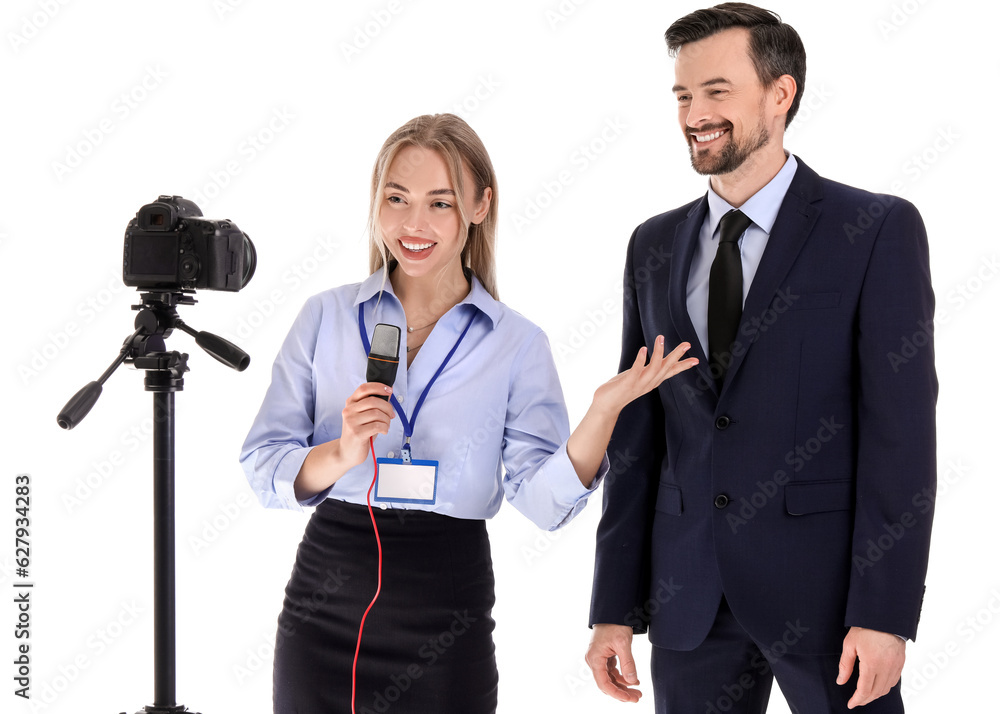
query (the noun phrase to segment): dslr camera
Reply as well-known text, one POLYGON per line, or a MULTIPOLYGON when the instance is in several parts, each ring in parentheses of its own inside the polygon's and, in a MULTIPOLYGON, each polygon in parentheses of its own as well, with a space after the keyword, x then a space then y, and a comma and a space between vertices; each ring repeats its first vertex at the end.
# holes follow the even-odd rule
POLYGON ((161 195, 155 202, 142 206, 127 227, 124 238, 123 277, 124 284, 142 290, 165 291, 192 291, 198 289, 240 291, 253 276, 256 265, 256 251, 251 241, 232 221, 205 219, 195 202, 177 196, 161 195))

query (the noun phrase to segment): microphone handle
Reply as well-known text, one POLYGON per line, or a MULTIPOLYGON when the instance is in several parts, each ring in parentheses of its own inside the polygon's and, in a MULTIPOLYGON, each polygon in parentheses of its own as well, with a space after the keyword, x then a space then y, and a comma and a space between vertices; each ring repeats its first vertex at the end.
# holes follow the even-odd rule
MULTIPOLYGON (((398 366, 398 361, 392 361, 372 356, 369 356, 367 370, 367 381, 381 383, 387 386, 392 387, 396 374, 398 366)), ((374 395, 379 398, 388 401, 388 396, 384 395, 374 395)))

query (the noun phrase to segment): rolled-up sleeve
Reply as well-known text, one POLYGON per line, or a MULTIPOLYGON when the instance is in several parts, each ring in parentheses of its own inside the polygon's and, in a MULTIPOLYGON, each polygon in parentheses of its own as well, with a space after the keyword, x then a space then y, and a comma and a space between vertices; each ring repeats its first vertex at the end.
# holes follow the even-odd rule
POLYGON ((505 472, 503 486, 507 501, 542 529, 554 530, 566 524, 584 508, 588 498, 598 487, 610 468, 606 453, 590 489, 583 485, 568 457, 566 445, 570 433, 567 413, 559 380, 547 338, 539 331, 525 344, 514 362, 511 374, 502 455, 505 472))
POLYGON ((314 430, 315 396, 313 365, 322 312, 319 300, 310 298, 301 310, 283 344, 273 365, 271 382, 259 411, 241 451, 240 461, 252 489, 264 507, 301 510, 301 506, 317 504, 326 494, 320 494, 301 505, 294 496, 294 482, 305 459, 311 449, 314 430))

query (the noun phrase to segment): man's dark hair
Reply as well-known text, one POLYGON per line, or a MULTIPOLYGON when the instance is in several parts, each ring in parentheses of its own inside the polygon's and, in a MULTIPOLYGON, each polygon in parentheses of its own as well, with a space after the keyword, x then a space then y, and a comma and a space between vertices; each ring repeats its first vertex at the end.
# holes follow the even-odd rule
POLYGON ((749 30, 749 55, 762 85, 769 88, 781 75, 789 74, 796 82, 796 93, 786 117, 785 127, 789 125, 797 112, 805 86, 806 58, 804 46, 797 32, 789 25, 782 22, 778 14, 746 3, 738 2, 728 2, 706 9, 698 10, 675 21, 666 31, 665 37, 670 55, 674 57, 683 45, 700 40, 730 28, 743 27, 749 30))

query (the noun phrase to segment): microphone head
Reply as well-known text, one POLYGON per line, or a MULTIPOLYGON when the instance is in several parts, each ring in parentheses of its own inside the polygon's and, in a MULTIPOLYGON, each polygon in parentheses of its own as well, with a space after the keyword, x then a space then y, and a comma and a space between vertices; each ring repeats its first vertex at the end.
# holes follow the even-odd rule
MULTIPOLYGON (((401 331, 398 326, 380 323, 374 328, 368 360, 367 371, 367 381, 381 383, 391 387, 394 383, 398 365, 399 348, 401 331)), ((384 396, 379 397, 383 399, 388 399, 384 396)))
POLYGON ((399 349, 401 332, 398 326, 382 323, 378 323, 374 329, 371 344, 370 356, 376 356, 382 359, 393 360, 398 361, 399 349))

